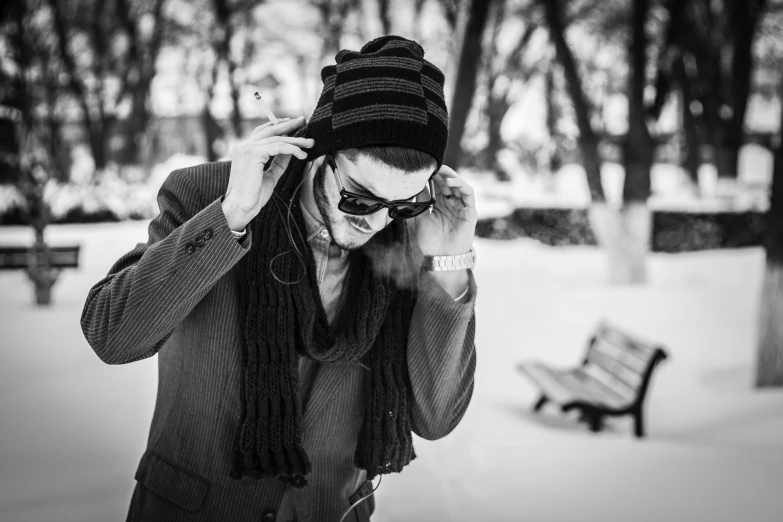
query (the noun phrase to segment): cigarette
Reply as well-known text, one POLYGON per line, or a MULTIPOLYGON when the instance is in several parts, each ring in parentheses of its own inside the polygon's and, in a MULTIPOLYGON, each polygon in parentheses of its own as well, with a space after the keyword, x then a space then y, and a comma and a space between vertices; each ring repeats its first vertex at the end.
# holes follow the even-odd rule
POLYGON ((278 124, 278 121, 267 105, 264 101, 260 93, 256 91, 254 94, 255 98, 260 101, 260 104, 268 119, 274 124, 278 124))

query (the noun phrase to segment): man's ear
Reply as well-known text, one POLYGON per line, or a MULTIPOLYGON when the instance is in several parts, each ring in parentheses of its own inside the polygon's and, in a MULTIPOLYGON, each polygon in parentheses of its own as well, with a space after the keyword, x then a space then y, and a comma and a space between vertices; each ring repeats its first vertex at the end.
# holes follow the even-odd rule
POLYGON ((323 155, 310 161, 304 172, 309 177, 314 178, 315 174, 324 162, 326 157, 323 155))
POLYGON ((312 160, 311 165, 311 171, 314 172, 318 170, 323 165, 325 161, 325 157, 326 156, 322 155, 312 160))

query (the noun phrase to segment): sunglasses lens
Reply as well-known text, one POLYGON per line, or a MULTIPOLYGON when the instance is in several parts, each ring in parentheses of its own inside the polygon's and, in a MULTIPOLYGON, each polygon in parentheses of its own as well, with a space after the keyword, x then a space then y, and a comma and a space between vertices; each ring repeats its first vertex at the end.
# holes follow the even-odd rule
POLYGON ((410 204, 412 205, 397 206, 389 210, 389 216, 393 219, 406 219, 414 217, 420 214, 426 210, 430 206, 427 204, 410 204))
POLYGON ((380 209, 382 205, 375 202, 354 197, 343 197, 337 207, 344 212, 355 215, 364 215, 373 213, 380 209))

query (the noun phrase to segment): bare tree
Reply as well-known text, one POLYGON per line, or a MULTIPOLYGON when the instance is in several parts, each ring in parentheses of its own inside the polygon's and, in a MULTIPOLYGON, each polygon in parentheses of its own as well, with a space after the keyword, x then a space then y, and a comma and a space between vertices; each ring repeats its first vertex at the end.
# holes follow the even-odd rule
POLYGON ((723 155, 722 161, 726 166, 722 169, 725 175, 736 177, 738 173, 740 149, 744 142, 745 134, 744 125, 751 85, 751 76, 754 60, 752 49, 754 38, 761 18, 766 8, 766 0, 730 0, 727 5, 732 29, 732 54, 729 84, 730 90, 729 100, 731 104, 731 114, 726 123, 725 140, 719 152, 723 155))
POLYGON ((34 285, 37 305, 49 305, 51 298, 51 289, 58 277, 59 271, 51 266, 48 247, 43 233, 51 220, 50 208, 44 197, 44 190, 47 183, 56 176, 56 166, 52 156, 52 140, 57 138, 49 133, 59 133, 58 125, 51 123, 56 119, 52 99, 56 97, 59 90, 56 81, 61 71, 51 61, 51 52, 54 44, 49 37, 48 27, 41 27, 40 7, 31 9, 27 2, 16 2, 3 8, 0 34, 4 36, 7 52, 4 58, 14 65, 0 73, 5 83, 4 90, 14 106, 3 107, 3 114, 13 123, 11 140, 15 146, 3 159, 15 172, 13 181, 23 198, 22 214, 24 219, 33 229, 35 239, 26 273, 34 285), (8 69, 14 72, 6 76, 8 69))
POLYGON ((461 141, 464 131, 464 126, 473 101, 482 51, 483 36, 487 21, 491 0, 470 0, 464 35, 462 39, 457 68, 456 81, 450 107, 450 130, 448 142, 444 158, 444 163, 456 168, 460 165, 461 141))
MULTIPOLYGON (((756 376, 755 384, 758 388, 783 386, 783 111, 781 111, 780 134, 774 157, 774 168, 770 199, 770 206, 767 217, 767 226, 765 242, 766 262, 760 309, 759 336, 757 345, 756 376)), ((783 100, 783 75, 780 82, 780 100, 783 100)))
POLYGON ((529 42, 539 25, 534 15, 528 7, 511 13, 507 12, 504 1, 494 3, 491 37, 485 53, 486 66, 484 76, 486 81, 487 103, 485 108, 488 134, 488 141, 484 151, 485 161, 488 168, 495 172, 499 180, 510 180, 509 173, 505 172, 497 158, 497 154, 504 145, 501 135, 501 124, 513 101, 510 95, 514 80, 528 81, 533 74, 540 72, 536 66, 526 68, 523 63, 524 52, 529 42), (505 20, 511 16, 526 20, 526 27, 509 53, 501 54, 496 47, 497 38, 505 20))
POLYGON ((45 0, 52 14, 53 31, 57 42, 56 56, 62 61, 70 92, 79 106, 83 125, 97 169, 105 167, 115 151, 109 146, 111 138, 117 135, 118 123, 118 106, 128 98, 131 104, 131 115, 128 133, 130 137, 128 147, 131 156, 136 156, 136 147, 143 139, 149 120, 148 98, 150 86, 155 73, 155 62, 162 43, 163 33, 162 11, 165 0, 155 0, 149 12, 149 3, 130 4, 127 0, 118 0, 112 3, 102 0, 85 0, 69 4, 65 10, 63 0, 45 0), (151 20, 153 28, 149 35, 139 31, 142 19, 151 20), (121 45, 122 38, 127 38, 128 46, 121 45), (127 51, 123 53, 116 51, 127 46, 127 51), (82 12, 89 12, 91 16, 83 17, 82 12), (114 89, 114 84, 119 84, 119 89, 114 89))
MULTIPOLYGON (((565 38, 565 16, 560 1, 539 0, 544 8, 547 22, 557 58, 561 65, 576 117, 579 134, 578 143, 591 197, 589 215, 591 227, 599 243, 608 253, 609 280, 614 283, 643 283, 646 279, 646 254, 649 249, 651 218, 646 202, 650 194, 650 174, 655 146, 646 119, 647 110, 644 101, 646 82, 648 40, 645 29, 650 4, 649 0, 634 0, 631 6, 629 52, 629 74, 627 80, 627 95, 629 106, 629 129, 623 143, 623 160, 626 173, 621 207, 618 212, 607 204, 601 181, 601 158, 598 147, 599 141, 591 122, 591 106, 584 92, 575 58, 565 38)), ((624 20, 623 10, 612 10, 608 22, 611 27, 624 20)))
POLYGON ((655 83, 656 98, 647 113, 655 120, 660 118, 663 108, 671 94, 679 94, 681 125, 684 136, 683 153, 680 161, 694 185, 698 187, 698 171, 702 162, 701 147, 705 137, 699 127, 705 127, 701 122, 701 112, 693 112, 699 103, 696 98, 699 90, 694 68, 686 66, 686 61, 693 63, 694 59, 688 39, 693 37, 688 33, 687 2, 669 1, 664 4, 669 19, 659 57, 655 83))
POLYGON ((361 0, 311 0, 313 4, 319 12, 325 28, 323 35, 323 45, 320 62, 323 63, 329 58, 335 55, 340 49, 340 44, 343 32, 345 20, 350 13, 360 7, 361 0))
POLYGON ((693 60, 689 62, 695 73, 688 76, 695 88, 692 92, 702 111, 701 120, 706 129, 706 141, 712 148, 715 163, 719 176, 725 178, 737 178, 739 150, 745 139, 744 122, 750 90, 753 61, 752 45, 762 15, 766 8, 766 0, 693 0, 689 2, 669 1, 669 10, 683 9, 685 19, 679 37, 681 50, 684 56, 693 55, 693 60))
POLYGON ((213 33, 213 47, 218 55, 214 66, 216 70, 222 62, 227 66, 230 95, 232 100, 232 111, 230 119, 235 136, 242 136, 242 117, 238 101, 239 97, 239 87, 236 81, 237 62, 231 51, 231 44, 234 37, 234 28, 232 22, 232 17, 235 13, 236 7, 231 5, 228 0, 212 0, 215 18, 215 29, 213 33))
POLYGON ((573 105, 579 131, 578 143, 582 162, 585 169, 592 203, 601 203, 606 200, 601 182, 601 160, 598 148, 598 139, 590 121, 590 111, 586 96, 583 90, 577 67, 575 58, 565 39, 565 18, 563 13, 561 0, 538 0, 543 6, 551 40, 555 48, 556 57, 562 67, 571 101, 573 105))
POLYGON ((116 0, 116 12, 119 24, 124 30, 128 37, 127 73, 123 75, 118 99, 122 99, 129 94, 131 101, 131 110, 125 129, 125 144, 122 162, 142 163, 148 155, 146 148, 147 142, 146 134, 151 120, 150 99, 150 88, 156 73, 156 62, 163 43, 165 23, 163 16, 164 0, 154 0, 151 10, 147 12, 138 10, 134 12, 128 0, 116 0))
POLYGON ((608 236, 610 259, 616 256, 617 261, 611 269, 614 281, 626 283, 646 283, 646 255, 649 249, 651 229, 651 215, 646 203, 650 195, 650 176, 655 146, 647 124, 644 97, 646 82, 648 40, 645 30, 650 4, 650 0, 633 0, 631 8, 629 58, 630 64, 627 89, 629 106, 628 129, 623 146, 623 158, 625 173, 621 211, 616 217, 614 233, 608 236))
POLYGON ((414 0, 413 18, 412 22, 413 32, 413 36, 416 41, 421 40, 421 16, 426 0, 414 0))
POLYGON ((390 9, 390 0, 378 0, 379 17, 381 21, 383 34, 386 35, 391 34, 392 30, 391 26, 390 9))

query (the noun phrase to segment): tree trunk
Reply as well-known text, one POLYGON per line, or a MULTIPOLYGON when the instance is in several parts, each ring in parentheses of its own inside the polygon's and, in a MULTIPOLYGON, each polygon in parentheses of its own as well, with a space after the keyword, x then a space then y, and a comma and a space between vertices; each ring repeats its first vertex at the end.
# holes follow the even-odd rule
MULTIPOLYGON (((775 152, 773 178, 770 199, 770 206, 767 217, 767 226, 765 242, 766 258, 765 270, 760 309, 759 336, 757 348, 756 383, 757 388, 783 386, 783 140, 781 140, 775 152)), ((781 122, 780 131, 783 132, 783 112, 781 112, 781 122)), ((783 81, 781 81, 781 99, 783 99, 783 81)))
POLYGON ((205 88, 206 96, 206 100, 201 113, 201 120, 205 135, 207 162, 213 162, 219 160, 219 155, 215 148, 216 141, 223 137, 223 129, 215 119, 211 113, 211 106, 214 95, 214 89, 217 79, 220 60, 216 59, 213 65, 209 81, 212 82, 205 88))
POLYGON ((321 64, 328 62, 339 52, 341 39, 343 33, 345 20, 351 10, 357 6, 359 2, 355 0, 318 0, 315 5, 320 13, 322 21, 326 29, 324 35, 321 53, 321 64))
POLYGON ((150 161, 151 144, 148 143, 148 129, 151 119, 149 103, 150 87, 156 73, 156 63, 163 40, 164 22, 162 13, 165 0, 155 0, 151 13, 154 23, 153 31, 147 46, 142 46, 137 26, 138 20, 132 17, 128 0, 119 0, 116 4, 116 14, 129 36, 128 60, 131 62, 126 70, 123 85, 117 98, 118 103, 130 92, 131 104, 130 116, 125 129, 125 145, 122 154, 122 162, 127 163, 144 164, 150 161))
POLYGON ((455 169, 459 167, 461 156, 461 140, 464 133, 464 129, 474 96, 477 78, 477 74, 482 52, 482 44, 484 29, 486 25, 491 0, 470 0, 467 22, 459 56, 457 73, 452 100, 450 106, 450 132, 444 159, 444 163, 455 169))
POLYGON ((555 86, 554 77, 554 69, 550 65, 545 74, 545 92, 546 114, 546 124, 548 135, 546 157, 547 166, 546 183, 547 191, 552 192, 555 190, 555 173, 562 167, 562 163, 558 154, 556 125, 560 115, 554 99, 555 86))
POLYGON ((732 167, 733 177, 737 177, 739 172, 739 152, 744 140, 744 124, 751 84, 751 77, 753 66, 753 54, 752 49, 753 41, 759 20, 765 7, 766 0, 733 0, 732 18, 730 22, 733 36, 733 50, 730 79, 732 116, 728 122, 724 139, 722 154, 727 165, 732 167))
POLYGON ((511 64, 504 64, 506 67, 495 67, 496 56, 495 49, 497 36, 505 14, 505 2, 495 2, 492 6, 492 19, 491 36, 485 58, 485 74, 487 103, 486 108, 488 139, 484 152, 484 161, 487 168, 495 173, 496 177, 501 181, 509 181, 510 177, 503 169, 497 160, 497 155, 503 146, 503 143, 500 130, 503 119, 510 105, 507 100, 507 89, 499 89, 496 84, 503 75, 510 74, 511 64))
POLYGON ((574 108, 580 135, 578 141, 583 165, 585 169, 592 202, 601 202, 606 201, 601 181, 601 160, 598 149, 598 140, 591 125, 588 106, 578 73, 575 59, 565 39, 565 28, 564 19, 559 0, 538 0, 543 4, 550 33, 556 52, 557 58, 563 68, 567 86, 574 108))
POLYGON ((500 95, 496 96, 490 96, 487 112, 488 120, 488 142, 485 151, 486 155, 487 167, 494 172, 498 180, 503 181, 510 181, 510 177, 509 173, 505 171, 498 161, 498 154, 504 145, 501 134, 501 123, 510 106, 505 95, 500 95))
POLYGON ((413 29, 413 36, 415 41, 421 41, 421 16, 424 5, 426 0, 414 0, 413 20, 411 26, 413 29))
POLYGON ((205 134, 207 162, 216 162, 219 158, 219 154, 217 153, 215 145, 217 141, 223 137, 222 128, 212 115, 209 108, 210 103, 207 103, 202 110, 201 117, 201 121, 205 134))
POLYGON ((108 163, 108 154, 106 148, 106 144, 103 132, 95 128, 96 126, 91 120, 88 113, 83 119, 83 124, 88 130, 88 135, 90 147, 94 162, 96 173, 104 169, 108 163))
POLYGON ((646 84, 646 63, 647 39, 645 33, 645 23, 649 7, 649 0, 634 0, 632 7, 632 38, 629 52, 630 64, 628 79, 629 129, 625 139, 623 150, 625 173, 623 192, 624 203, 637 202, 646 202, 650 195, 650 174, 655 146, 650 134, 645 117, 644 92, 646 84))
POLYGON ((381 21, 383 34, 387 35, 391 34, 390 2, 390 0, 378 0, 379 17, 381 21))
MULTIPOLYGON (((64 64, 68 77, 69 87, 76 98, 81 111, 81 119, 94 160, 96 172, 106 167, 108 157, 106 143, 109 138, 104 129, 95 128, 92 116, 87 99, 89 94, 80 79, 75 60, 68 48, 68 37, 65 19, 58 0, 49 0, 58 50, 64 64)), ((103 101, 99 99, 99 105, 102 105, 103 101)))
POLYGON ((698 187, 698 171, 701 165, 701 141, 698 130, 696 117, 694 115, 691 107, 694 101, 694 98, 691 92, 691 83, 688 79, 682 55, 680 55, 674 60, 673 69, 673 73, 677 82, 679 83, 681 95, 681 105, 682 123, 685 139, 685 148, 682 160, 683 166, 696 187, 698 187))
POLYGON ((621 284, 641 284, 646 282, 646 255, 649 249, 650 235, 650 214, 646 204, 650 194, 650 172, 653 160, 654 146, 645 118, 644 98, 647 42, 645 24, 649 7, 649 0, 634 0, 632 5, 631 28, 631 42, 629 52, 628 98, 629 108, 629 129, 624 141, 623 152, 625 173, 621 211, 615 215, 617 223, 613 234, 607 236, 608 241, 606 245, 610 260, 610 281, 621 284))
POLYGON ((220 38, 216 43, 216 53, 218 57, 218 61, 226 62, 230 95, 232 102, 232 111, 230 117, 231 127, 235 136, 238 138, 243 134, 242 124, 243 120, 240 109, 239 102, 240 95, 238 86, 236 85, 235 74, 237 67, 236 63, 231 55, 231 40, 233 39, 234 31, 231 23, 232 9, 227 0, 213 0, 215 12, 216 25, 219 29, 220 38))

